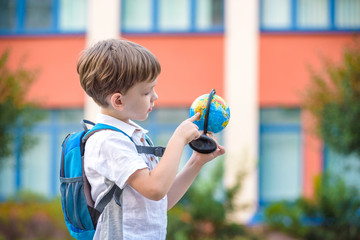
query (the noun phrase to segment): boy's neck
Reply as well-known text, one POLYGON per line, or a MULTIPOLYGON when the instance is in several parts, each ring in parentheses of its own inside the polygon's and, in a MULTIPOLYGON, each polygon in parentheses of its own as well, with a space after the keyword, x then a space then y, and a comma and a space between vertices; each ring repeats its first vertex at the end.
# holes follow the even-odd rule
POLYGON ((126 116, 121 116, 121 113, 117 111, 114 111, 110 109, 106 108, 101 108, 101 113, 107 115, 108 115, 117 119, 126 123, 130 124, 130 119, 125 117, 126 116))

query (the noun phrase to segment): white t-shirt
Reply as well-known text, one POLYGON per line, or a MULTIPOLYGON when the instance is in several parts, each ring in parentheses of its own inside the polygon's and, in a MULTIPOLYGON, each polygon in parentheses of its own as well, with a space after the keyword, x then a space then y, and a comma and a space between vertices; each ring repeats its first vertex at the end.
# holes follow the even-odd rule
MULTIPOLYGON (((88 139, 85 147, 84 162, 85 173, 91 186, 91 194, 96 206, 102 198, 108 187, 105 182, 112 181, 123 190, 122 196, 123 222, 123 233, 124 239, 166 239, 167 213, 167 199, 166 195, 161 201, 153 201, 143 196, 130 186, 126 182, 131 175, 139 169, 147 168, 151 171, 155 167, 158 162, 157 156, 146 154, 139 154, 136 149, 135 145, 128 137, 129 135, 137 145, 148 145, 145 139, 146 130, 142 128, 134 122, 128 124, 110 116, 98 113, 97 122, 113 126, 125 132, 128 136, 120 132, 111 130, 103 130, 95 133, 88 139)), ((100 216, 97 227, 94 239, 99 239, 99 233, 101 230, 102 221, 107 221, 100 216)))

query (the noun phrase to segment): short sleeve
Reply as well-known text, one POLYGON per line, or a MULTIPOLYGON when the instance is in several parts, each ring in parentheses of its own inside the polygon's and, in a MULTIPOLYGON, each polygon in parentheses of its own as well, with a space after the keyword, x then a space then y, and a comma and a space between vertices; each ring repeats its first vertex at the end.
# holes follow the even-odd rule
MULTIPOLYGON (((140 154, 138 154, 135 145, 127 136, 122 133, 113 131, 102 131, 93 135, 99 134, 103 134, 99 143, 100 145, 99 157, 95 164, 95 168, 98 173, 106 178, 111 181, 116 183, 120 188, 123 188, 126 182, 131 175, 137 170, 147 168, 147 166, 144 160, 140 154)), ((96 140, 96 136, 94 136, 94 140, 96 140)), ((90 137, 89 141, 93 140, 90 137)))

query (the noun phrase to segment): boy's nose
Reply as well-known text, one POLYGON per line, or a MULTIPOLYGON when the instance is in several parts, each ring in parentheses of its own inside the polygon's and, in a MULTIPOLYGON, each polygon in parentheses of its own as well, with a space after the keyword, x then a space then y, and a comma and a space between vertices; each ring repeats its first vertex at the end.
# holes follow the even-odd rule
POLYGON ((158 98, 158 96, 154 90, 153 95, 152 101, 156 101, 158 98))

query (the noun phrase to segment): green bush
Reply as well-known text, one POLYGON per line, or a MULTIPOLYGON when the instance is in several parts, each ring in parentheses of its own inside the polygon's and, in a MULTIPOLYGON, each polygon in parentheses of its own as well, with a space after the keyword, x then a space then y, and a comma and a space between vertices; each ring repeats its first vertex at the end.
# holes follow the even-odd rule
POLYGON ((36 72, 31 70, 24 69, 21 65, 15 70, 10 69, 8 66, 9 51, 6 51, 0 55, 0 143, 0 168, 3 162, 15 152, 21 153, 32 147, 36 141, 36 136, 29 134, 31 129, 35 122, 39 121, 45 117, 44 112, 40 110, 38 106, 33 102, 29 102, 26 98, 26 94, 36 77, 36 72), (18 144, 14 145, 14 140, 18 144))
POLYGON ((333 63, 328 60, 325 60, 324 72, 318 72, 312 71, 311 83, 305 93, 304 104, 305 109, 310 111, 316 122, 315 129, 318 134, 330 148, 339 153, 346 154, 356 153, 360 156, 360 122, 358 121, 360 118, 360 46, 359 41, 356 41, 354 46, 345 49, 342 61, 338 64, 333 63))
MULTIPOLYGON (((167 239, 172 240, 212 240, 216 239, 231 240, 257 240, 262 238, 251 233, 245 226, 234 223, 228 222, 226 218, 226 213, 234 208, 232 202, 236 191, 240 188, 239 184, 229 190, 222 189, 222 181, 223 169, 221 165, 215 168, 213 172, 209 173, 207 179, 198 179, 195 184, 191 187, 180 203, 170 210, 168 214, 168 228, 167 239), (216 200, 220 194, 221 200, 216 200), (223 191, 223 195, 218 193, 223 191)), ((8 202, 0 203, 0 240, 6 239, 29 240, 49 240, 72 239, 66 227, 61 207, 61 202, 60 197, 52 200, 47 199, 41 195, 30 192, 24 191, 10 198, 8 202)))
POLYGON ((300 198, 293 203, 284 201, 275 203, 265 209, 265 222, 272 228, 283 231, 294 236, 312 240, 358 240, 360 235, 360 195, 356 188, 347 186, 343 180, 333 175, 325 174, 318 179, 315 184, 316 188, 315 198, 311 200, 300 198))
POLYGON ((172 240, 201 240, 209 240, 216 239, 231 240, 260 239, 259 237, 249 232, 245 226, 234 223, 228 222, 226 218, 226 212, 233 210, 233 203, 234 193, 238 191, 240 187, 239 183, 234 188, 227 190, 222 188, 223 167, 220 161, 219 166, 215 167, 213 172, 209 173, 210 177, 205 180, 200 178, 193 184, 180 202, 168 212, 168 230, 167 239, 172 240), (223 191, 224 195, 222 200, 216 200, 216 196, 219 191, 223 191))
POLYGON ((50 201, 39 195, 28 192, 23 192, 7 202, 0 203, 0 240, 6 239, 27 240, 49 240, 72 239, 69 234, 65 224, 62 212, 60 198, 57 198, 50 201))

